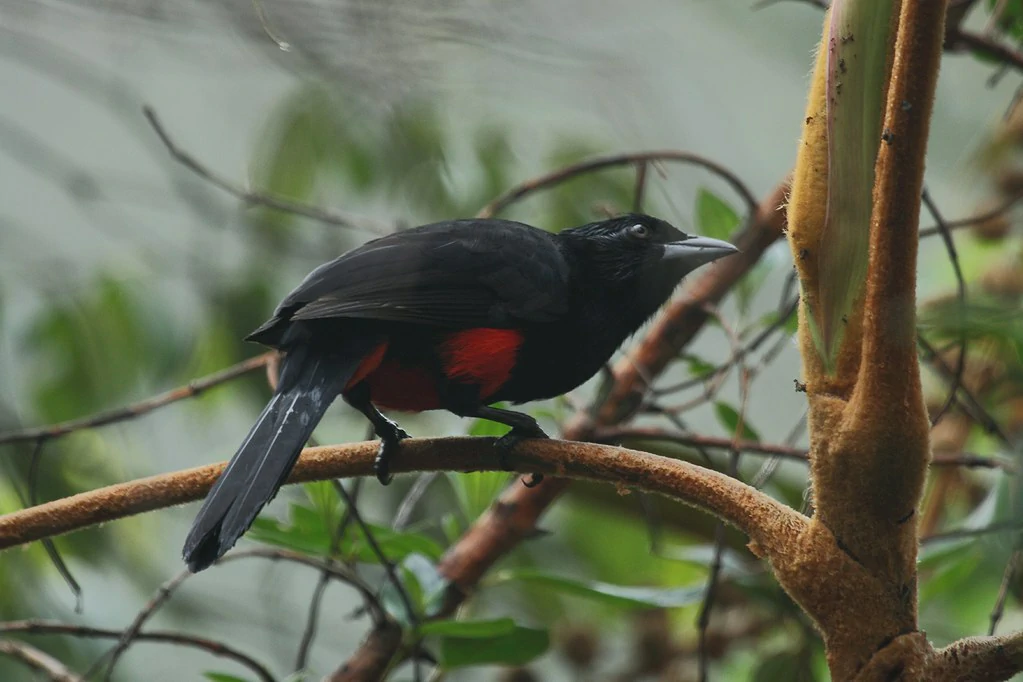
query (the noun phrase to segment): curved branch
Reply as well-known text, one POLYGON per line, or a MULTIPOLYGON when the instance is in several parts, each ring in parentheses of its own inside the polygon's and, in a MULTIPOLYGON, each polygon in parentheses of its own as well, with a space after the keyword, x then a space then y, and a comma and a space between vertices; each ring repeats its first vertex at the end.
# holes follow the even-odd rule
MULTIPOLYGON (((773 548, 783 547, 808 522, 801 514, 760 492, 722 474, 692 464, 618 447, 560 441, 532 440, 517 446, 516 468, 523 473, 540 472, 566 477, 604 481, 666 495, 705 509, 740 528, 770 555, 773 548)), ((222 463, 130 481, 0 516, 0 550, 106 522, 203 498, 223 468, 222 463)), ((396 472, 447 470, 462 471, 499 470, 499 464, 490 438, 446 438, 405 440, 392 469, 396 472)), ((377 446, 375 441, 305 449, 288 483, 372 475, 377 446)))
MULTIPOLYGON (((265 666, 249 656, 230 646, 217 641, 182 633, 163 631, 138 632, 133 639, 141 641, 159 642, 191 647, 204 650, 215 656, 231 659, 244 666, 254 673, 263 682, 273 682, 276 678, 265 666)), ((119 639, 122 635, 121 631, 114 629, 107 629, 43 620, 23 620, 0 623, 0 632, 19 632, 27 634, 61 634, 86 638, 119 639)), ((71 677, 51 677, 56 680, 80 680, 78 676, 71 677)), ((6 642, 0 642, 0 653, 4 653, 2 644, 6 642)))
POLYGON ((63 663, 46 653, 24 642, 13 640, 0 640, 0 655, 8 656, 18 660, 30 668, 38 672, 53 682, 81 682, 81 678, 70 671, 63 663))
POLYGON ((554 186, 579 175, 612 167, 647 163, 660 161, 690 164, 702 167, 721 178, 742 198, 751 213, 756 210, 757 200, 745 184, 732 171, 720 164, 697 154, 678 150, 662 150, 655 151, 618 154, 598 157, 565 167, 522 183, 492 201, 479 211, 477 217, 490 218, 511 204, 534 192, 554 186))
POLYGON ((975 680, 989 682, 1008 680, 1023 669, 1023 632, 1017 632, 1010 635, 997 637, 979 637, 962 639, 936 652, 929 665, 926 679, 936 682, 957 682, 975 680))

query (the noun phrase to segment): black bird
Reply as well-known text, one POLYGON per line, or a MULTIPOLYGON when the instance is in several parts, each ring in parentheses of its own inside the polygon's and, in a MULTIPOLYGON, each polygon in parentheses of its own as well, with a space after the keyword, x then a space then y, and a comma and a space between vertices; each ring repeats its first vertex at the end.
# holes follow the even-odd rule
POLYGON ((203 570, 232 547, 282 485, 319 420, 338 394, 369 419, 382 443, 374 468, 381 483, 388 483, 389 456, 407 434, 376 408, 414 412, 444 408, 460 416, 484 418, 513 427, 498 443, 504 453, 521 438, 547 437, 531 416, 489 406, 500 401, 520 403, 553 397, 574 389, 595 374, 619 346, 667 300, 683 277, 698 266, 738 251, 726 241, 687 235, 663 220, 634 213, 553 234, 521 223, 495 219, 445 221, 399 232, 369 242, 314 270, 278 307, 273 317, 246 338, 285 352, 276 392, 205 500, 185 542, 183 556, 192 571, 203 570))

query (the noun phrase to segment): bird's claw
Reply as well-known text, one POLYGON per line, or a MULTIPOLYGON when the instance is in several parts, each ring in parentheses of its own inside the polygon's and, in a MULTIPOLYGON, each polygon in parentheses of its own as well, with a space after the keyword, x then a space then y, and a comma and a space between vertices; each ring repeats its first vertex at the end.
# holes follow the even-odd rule
MULTIPOLYGON (((511 431, 496 440, 494 444, 501 468, 506 471, 514 470, 511 459, 512 451, 517 444, 523 440, 534 438, 546 439, 550 437, 538 426, 533 429, 525 429, 518 427, 513 427, 511 431)), ((523 484, 529 488, 535 487, 541 483, 544 477, 542 473, 532 473, 529 478, 523 480, 523 484)))
POLYGON ((409 434, 399 427, 395 427, 392 433, 381 435, 380 443, 376 457, 374 461, 374 472, 378 480, 381 484, 386 486, 394 479, 390 472, 390 461, 392 460, 394 453, 400 446, 400 441, 409 438, 409 434))

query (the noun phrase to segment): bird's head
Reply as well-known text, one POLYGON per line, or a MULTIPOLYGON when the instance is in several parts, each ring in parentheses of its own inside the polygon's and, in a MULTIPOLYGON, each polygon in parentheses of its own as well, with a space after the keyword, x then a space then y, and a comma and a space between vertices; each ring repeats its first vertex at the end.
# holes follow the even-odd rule
POLYGON ((603 283, 629 294, 648 315, 667 300, 675 288, 684 277, 701 265, 738 252, 736 247, 722 240, 686 234, 666 221, 644 214, 627 214, 618 217, 570 229, 561 233, 569 247, 578 257, 580 263, 603 283))

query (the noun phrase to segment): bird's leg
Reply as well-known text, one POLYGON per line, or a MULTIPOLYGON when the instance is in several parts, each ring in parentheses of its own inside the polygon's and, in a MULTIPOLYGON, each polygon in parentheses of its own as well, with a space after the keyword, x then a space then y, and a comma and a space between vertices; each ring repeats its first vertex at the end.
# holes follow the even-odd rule
POLYGON ((374 463, 374 473, 382 485, 388 485, 392 479, 389 470, 390 462, 398 448, 400 441, 410 437, 402 428, 382 414, 369 400, 368 391, 359 386, 353 391, 344 396, 346 402, 359 411, 370 421, 376 434, 380 439, 380 445, 374 463))
MULTIPOLYGON (((510 458, 511 452, 517 444, 523 440, 533 438, 549 438, 533 417, 519 412, 486 406, 476 407, 471 413, 464 415, 477 417, 504 424, 512 427, 511 431, 498 439, 494 445, 497 452, 499 462, 503 469, 512 470, 510 458)), ((539 484, 543 479, 543 474, 534 473, 523 483, 528 487, 533 487, 539 484)))

